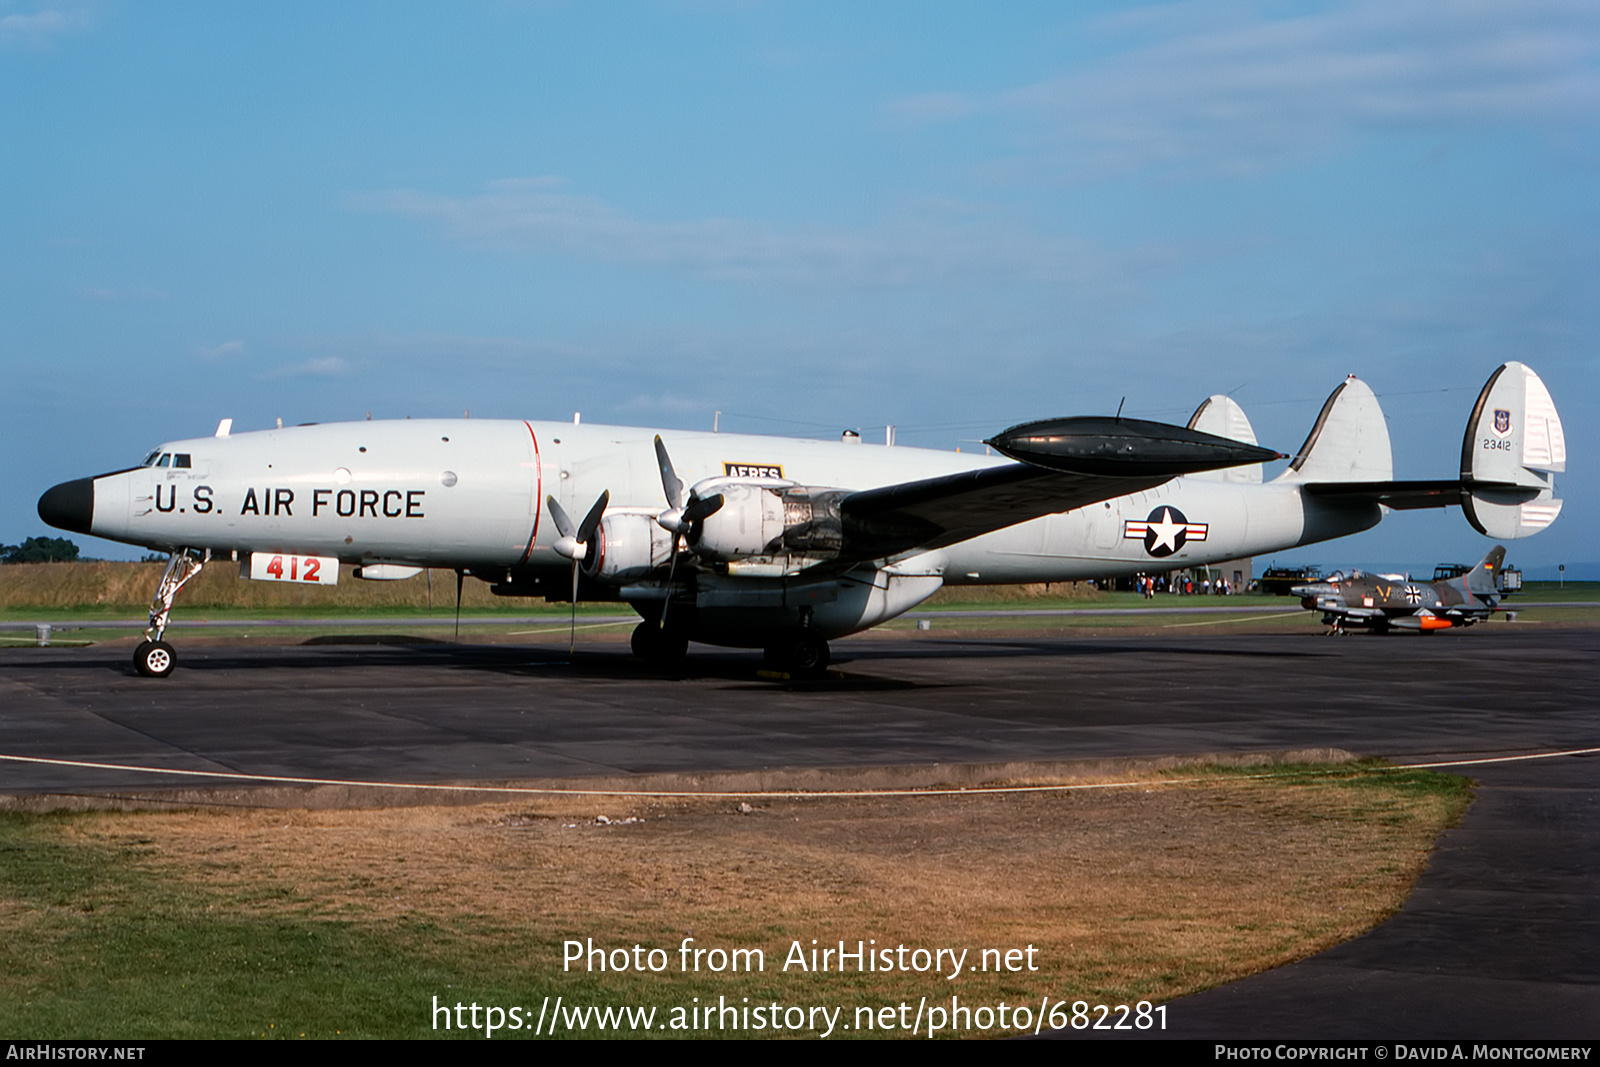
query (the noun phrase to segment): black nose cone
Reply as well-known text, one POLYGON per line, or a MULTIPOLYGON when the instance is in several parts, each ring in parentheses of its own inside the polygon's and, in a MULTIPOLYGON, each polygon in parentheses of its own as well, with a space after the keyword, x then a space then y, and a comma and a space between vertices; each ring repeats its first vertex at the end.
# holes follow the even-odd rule
POLYGON ((93 523, 94 501, 94 478, 83 478, 59 484, 46 491, 38 501, 37 509, 41 520, 54 527, 82 534, 89 534, 93 523))

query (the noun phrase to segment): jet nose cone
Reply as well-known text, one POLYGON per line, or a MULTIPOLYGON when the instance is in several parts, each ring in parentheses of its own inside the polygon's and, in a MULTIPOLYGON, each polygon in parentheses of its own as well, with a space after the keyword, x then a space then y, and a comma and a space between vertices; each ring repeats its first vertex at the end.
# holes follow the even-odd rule
POLYGON ((94 478, 82 478, 59 484, 46 491, 39 499, 37 508, 40 518, 49 525, 61 529, 83 534, 89 534, 93 523, 94 501, 94 478))

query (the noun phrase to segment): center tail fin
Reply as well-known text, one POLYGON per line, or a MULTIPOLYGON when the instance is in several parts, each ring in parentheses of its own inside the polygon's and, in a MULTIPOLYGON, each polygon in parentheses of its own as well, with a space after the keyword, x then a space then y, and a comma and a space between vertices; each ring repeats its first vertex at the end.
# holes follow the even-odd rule
POLYGON ((1306 440, 1286 471, 1279 477, 1282 481, 1310 483, 1388 483, 1393 477, 1391 446, 1385 418, 1374 392, 1352 374, 1329 396, 1306 440))

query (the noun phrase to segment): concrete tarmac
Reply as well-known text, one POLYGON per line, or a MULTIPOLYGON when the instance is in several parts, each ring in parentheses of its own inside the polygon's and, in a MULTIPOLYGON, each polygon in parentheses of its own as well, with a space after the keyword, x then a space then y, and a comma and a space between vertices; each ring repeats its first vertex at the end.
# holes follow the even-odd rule
MULTIPOLYGON (((696 647, 683 670, 659 673, 632 663, 623 644, 590 644, 569 664, 563 646, 322 644, 263 649, 179 644, 180 668, 166 681, 133 676, 126 648, 0 650, 0 753, 163 767, 376 781, 474 782, 762 769, 1122 758, 1336 748, 1408 762, 1488 758, 1600 747, 1600 629, 1549 629, 1519 622, 1433 635, 1327 637, 1315 634, 949 638, 868 635, 834 644, 842 678, 795 685, 758 679, 759 655, 696 647)), ((1287 968, 1171 1004, 1172 1037, 1600 1037, 1600 809, 1593 756, 1463 768, 1482 783, 1480 798, 1440 851, 1402 913, 1369 935, 1287 968)), ((0 793, 142 792, 170 784, 128 772, 0 763, 0 793)))

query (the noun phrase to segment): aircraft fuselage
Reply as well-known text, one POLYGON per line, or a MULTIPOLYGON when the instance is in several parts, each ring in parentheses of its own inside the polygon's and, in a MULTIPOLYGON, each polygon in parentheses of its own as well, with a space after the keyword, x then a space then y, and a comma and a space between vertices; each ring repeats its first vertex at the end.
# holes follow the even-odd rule
MULTIPOLYGON (((667 507, 651 444, 657 430, 596 425, 490 420, 404 420, 315 425, 168 442, 157 451, 172 461, 92 478, 90 521, 79 532, 153 548, 206 547, 215 553, 284 552, 333 557, 351 565, 384 562, 469 569, 483 577, 500 568, 565 569, 569 564, 552 549, 558 534, 543 503, 548 495, 578 515, 603 491, 611 493, 608 514, 633 510, 653 516, 667 507)), ((1366 529, 1382 516, 1377 505, 1330 507, 1305 498, 1294 484, 1243 484, 1178 477, 1154 489, 1022 523, 930 552, 914 553, 921 573, 938 573, 946 584, 1055 582, 1188 567, 1257 554, 1366 529)), ((862 489, 1010 463, 1004 458, 915 448, 744 435, 666 431, 664 435, 684 484, 714 477, 779 478, 810 486, 862 489)))

